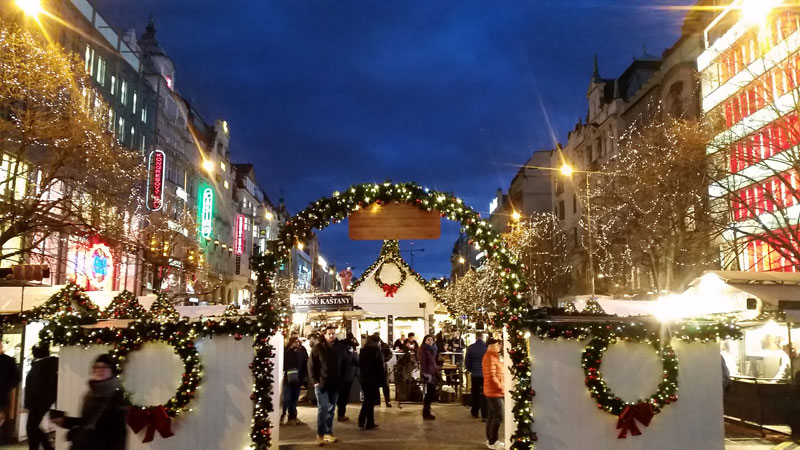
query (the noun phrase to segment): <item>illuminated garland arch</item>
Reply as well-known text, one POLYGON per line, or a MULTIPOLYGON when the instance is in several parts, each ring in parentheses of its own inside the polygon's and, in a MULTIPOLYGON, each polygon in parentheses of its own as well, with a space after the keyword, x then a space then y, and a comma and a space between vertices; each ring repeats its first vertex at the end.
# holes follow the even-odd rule
MULTIPOLYGON (((518 427, 511 437, 512 449, 528 449, 532 447, 535 436, 532 430, 532 400, 530 378, 530 365, 524 328, 521 318, 529 309, 521 293, 528 290, 518 261, 506 247, 500 237, 480 215, 452 194, 430 190, 413 183, 397 183, 386 182, 381 184, 367 184, 355 185, 342 192, 336 191, 331 197, 318 200, 286 222, 281 229, 274 249, 255 261, 254 266, 258 274, 258 284, 256 292, 256 309, 259 315, 270 319, 269 328, 286 325, 289 320, 289 311, 277 311, 273 303, 274 290, 269 280, 273 278, 280 263, 287 261, 291 250, 297 243, 309 238, 314 229, 321 230, 332 224, 338 223, 357 211, 373 203, 404 203, 414 205, 424 211, 438 211, 443 218, 460 222, 463 232, 470 237, 470 244, 485 252, 488 258, 497 260, 503 270, 502 275, 504 290, 504 310, 498 313, 495 320, 505 324, 510 344, 511 372, 516 382, 512 395, 515 403, 512 410, 518 427)), ((269 431, 270 423, 266 413, 272 407, 270 395, 271 383, 260 383, 257 377, 254 398, 254 411, 253 441, 258 449, 265 449, 269 443, 269 431)), ((265 345, 260 345, 257 338, 256 345, 257 360, 260 353, 272 351, 265 345)), ((263 370, 270 370, 268 362, 263 370)))

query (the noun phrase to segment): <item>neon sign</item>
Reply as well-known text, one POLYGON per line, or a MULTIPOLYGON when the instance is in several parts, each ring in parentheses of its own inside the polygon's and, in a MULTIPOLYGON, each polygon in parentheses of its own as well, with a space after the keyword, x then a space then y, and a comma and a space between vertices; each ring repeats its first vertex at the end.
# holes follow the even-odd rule
POLYGON ((201 188, 201 194, 200 199, 201 203, 200 207, 201 221, 201 235, 208 240, 211 236, 212 231, 213 209, 213 191, 211 187, 201 188))
POLYGON ((238 213, 236 223, 235 249, 236 255, 242 255, 243 253, 245 241, 245 216, 238 213))
POLYGON ((165 162, 165 153, 159 149, 151 152, 148 158, 148 170, 146 200, 146 204, 149 210, 153 211, 157 211, 161 210, 163 206, 164 182, 165 172, 164 168, 165 162))

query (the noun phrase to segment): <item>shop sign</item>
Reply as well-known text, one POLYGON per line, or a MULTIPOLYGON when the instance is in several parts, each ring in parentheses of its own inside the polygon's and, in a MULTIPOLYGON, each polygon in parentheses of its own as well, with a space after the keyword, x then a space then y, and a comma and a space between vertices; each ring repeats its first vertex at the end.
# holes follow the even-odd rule
POLYGON ((212 232, 213 208, 213 192, 212 187, 201 187, 200 204, 201 234, 205 239, 210 239, 212 232))
POLYGON ((154 211, 158 211, 162 209, 163 205, 165 172, 164 168, 165 162, 165 153, 160 150, 155 150, 149 154, 148 160, 147 186, 146 197, 146 204, 149 210, 154 211))
POLYGON ((235 251, 236 255, 242 256, 245 242, 245 218, 243 214, 238 214, 236 221, 235 251))
POLYGON ((353 297, 351 293, 319 293, 315 294, 291 294, 290 299, 291 305, 294 310, 300 312, 314 310, 336 310, 352 308, 353 304, 353 297))
POLYGON ((411 204, 399 203, 390 203, 381 205, 374 203, 369 206, 356 211, 348 218, 349 236, 350 240, 391 240, 426 239, 438 239, 441 234, 441 216, 437 210, 425 211, 411 204))

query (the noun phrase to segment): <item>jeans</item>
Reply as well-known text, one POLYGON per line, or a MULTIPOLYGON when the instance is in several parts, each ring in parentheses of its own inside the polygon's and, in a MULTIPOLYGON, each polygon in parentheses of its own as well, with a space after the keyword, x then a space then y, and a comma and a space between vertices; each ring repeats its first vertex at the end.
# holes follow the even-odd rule
POLYGON ((498 439, 498 433, 500 425, 503 420, 504 410, 504 399, 501 397, 490 397, 486 399, 488 410, 488 419, 486 425, 486 433, 487 439, 490 444, 494 444, 498 439))
POLYGON ((40 428, 40 424, 48 409, 33 409, 29 410, 28 416, 26 424, 26 429, 28 437, 29 450, 40 450, 40 445, 46 450, 52 450, 47 434, 40 428))
POLYGON ((380 402, 380 397, 379 386, 377 385, 368 384, 363 386, 364 401, 362 403, 358 419, 358 424, 360 427, 371 428, 375 426, 374 415, 374 406, 380 402))
POLYGON ((322 388, 319 386, 315 386, 314 389, 317 400, 317 432, 318 436, 322 436, 332 434, 332 430, 334 413, 338 396, 338 390, 333 387, 328 387, 322 388))
POLYGON ((341 418, 346 416, 346 410, 350 395, 351 389, 353 384, 353 380, 342 382, 341 390, 339 393, 337 404, 338 408, 337 417, 341 418))
POLYGON ((297 407, 300 394, 300 384, 287 384, 284 386, 283 405, 283 410, 284 414, 288 409, 288 419, 291 420, 297 419, 297 407))
POLYGON ((483 376, 479 377, 471 374, 471 415, 477 417, 478 413, 479 409, 482 418, 487 418, 487 406, 486 399, 483 394, 483 376))

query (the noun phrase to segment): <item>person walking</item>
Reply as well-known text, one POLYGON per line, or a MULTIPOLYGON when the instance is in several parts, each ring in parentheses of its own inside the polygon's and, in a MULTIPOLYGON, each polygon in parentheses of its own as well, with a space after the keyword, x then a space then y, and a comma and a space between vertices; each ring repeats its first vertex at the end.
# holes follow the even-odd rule
POLYGON ((333 419, 341 382, 341 360, 340 353, 336 347, 336 327, 330 325, 325 328, 322 337, 322 341, 313 347, 308 363, 308 374, 314 389, 317 402, 317 434, 316 443, 321 446, 327 443, 337 442, 337 438, 332 435, 333 419))
POLYGON ((50 356, 49 346, 45 345, 37 345, 32 348, 33 361, 26 378, 23 406, 28 412, 26 427, 29 450, 38 450, 42 448, 49 450, 53 449, 48 436, 39 426, 45 415, 56 400, 58 372, 58 358, 50 356))
POLYGON ((476 341, 467 348, 465 360, 465 368, 469 371, 471 380, 471 390, 470 394, 471 406, 471 414, 473 418, 479 418, 478 412, 483 421, 487 421, 487 407, 486 400, 483 393, 483 385, 484 383, 482 365, 482 361, 487 349, 486 343, 483 340, 483 334, 480 332, 476 332, 476 341))
POLYGON ((297 407, 302 383, 305 378, 307 369, 307 359, 305 353, 300 344, 299 338, 293 337, 290 339, 284 355, 284 390, 282 420, 286 415, 288 410, 288 416, 287 425, 298 425, 303 424, 297 418, 297 407))
POLYGON ((358 343, 352 333, 348 332, 344 341, 338 341, 338 349, 341 354, 341 369, 342 367, 341 385, 337 405, 337 421, 344 422, 350 420, 346 415, 347 405, 349 402, 351 391, 356 375, 356 370, 359 364, 356 350, 358 343))
POLYGON ((363 391, 364 397, 358 419, 358 426, 366 430, 374 429, 378 427, 374 419, 374 407, 380 403, 380 395, 379 390, 386 379, 384 359, 380 347, 380 339, 375 336, 370 336, 367 340, 365 345, 361 350, 358 360, 359 362, 361 386, 363 391))
POLYGON ((504 448, 503 442, 498 440, 498 433, 500 425, 503 420, 504 410, 504 369, 499 357, 499 353, 501 345, 501 341, 494 338, 489 338, 487 342, 487 350, 482 360, 482 365, 484 385, 484 395, 486 399, 488 410, 488 417, 486 426, 487 448, 492 449, 500 449, 504 448))
POLYGON ((19 383, 21 379, 20 372, 16 360, 12 357, 5 354, 2 339, 0 335, 0 444, 5 444, 13 431, 7 429, 6 424, 6 420, 10 405, 10 393, 19 383))
MULTIPOLYGON (((307 338, 305 342, 303 342, 301 346, 306 354, 307 362, 313 349, 320 341, 320 337, 318 333, 311 333, 307 338)), ((306 371, 306 378, 305 382, 306 390, 305 398, 312 406, 316 406, 316 399, 313 384, 308 376, 308 371, 306 371)))
POLYGON ((419 350, 420 370, 421 376, 425 382, 425 392, 423 400, 423 410, 422 415, 424 420, 434 420, 435 416, 431 412, 431 405, 436 395, 436 384, 438 377, 438 368, 436 364, 436 357, 433 346, 435 338, 431 335, 426 335, 419 350))
POLYGON ((62 427, 69 429, 67 439, 72 442, 71 450, 125 450, 127 434, 126 424, 128 404, 124 397, 117 374, 115 360, 108 354, 103 354, 97 357, 93 365, 89 385, 89 391, 83 399, 80 417, 64 417, 54 418, 53 422, 62 427))

